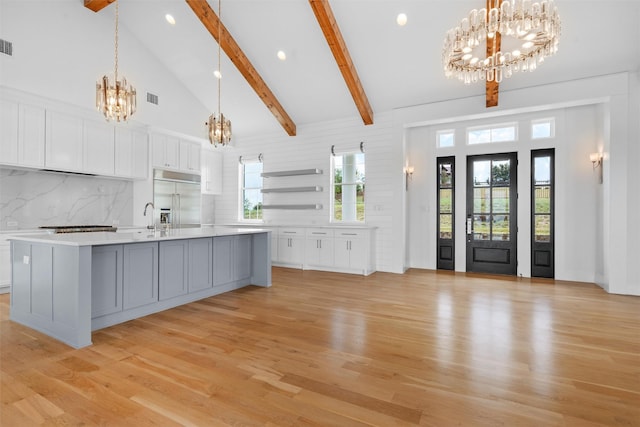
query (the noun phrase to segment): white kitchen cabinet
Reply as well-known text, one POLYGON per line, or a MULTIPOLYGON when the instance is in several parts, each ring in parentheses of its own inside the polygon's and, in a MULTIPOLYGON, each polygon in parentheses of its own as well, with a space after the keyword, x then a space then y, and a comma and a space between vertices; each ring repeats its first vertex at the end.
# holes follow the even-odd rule
POLYGON ((18 165, 19 113, 19 103, 8 100, 0 99, 0 163, 7 165, 18 165))
POLYGON ((305 232, 304 228, 278 228, 278 254, 276 263, 281 266, 302 268, 304 263, 304 240, 305 232))
POLYGON ((331 269, 334 264, 334 232, 332 229, 324 228, 311 228, 306 230, 305 263, 305 269, 312 269, 316 268, 320 269, 331 269))
POLYGON ((115 153, 114 126, 104 120, 100 121, 84 120, 83 123, 83 171, 87 173, 99 175, 113 176, 115 169, 114 155, 115 153))
POLYGON ((40 168, 44 168, 45 150, 45 108, 20 103, 12 100, 0 99, 0 164, 40 168))
POLYGON ((335 254, 335 261, 334 266, 338 271, 351 272, 356 272, 362 274, 370 274, 373 270, 373 257, 374 253, 372 245, 372 231, 367 229, 336 229, 335 234, 334 246, 335 254))
POLYGON ((115 175, 119 177, 138 179, 146 179, 148 176, 148 135, 144 130, 116 127, 115 130, 115 175))
POLYGON ((163 134, 156 133, 151 136, 152 152, 152 163, 154 167, 160 168, 179 169, 180 143, 179 138, 163 134))
POLYGON ((69 114, 47 110, 46 115, 46 146, 45 167, 50 169, 73 172, 83 172, 83 120, 79 117, 69 114))
POLYGON ((179 169, 187 172, 200 174, 201 172, 200 158, 201 146, 200 144, 186 141, 180 141, 179 164, 179 169))
POLYGON ((208 148, 203 148, 201 154, 201 190, 203 194, 217 195, 222 194, 222 164, 223 158, 221 153, 208 148))

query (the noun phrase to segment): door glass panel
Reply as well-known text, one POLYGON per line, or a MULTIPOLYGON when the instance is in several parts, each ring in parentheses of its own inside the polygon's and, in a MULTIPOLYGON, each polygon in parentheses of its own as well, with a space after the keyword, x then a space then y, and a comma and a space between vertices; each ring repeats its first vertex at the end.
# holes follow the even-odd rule
POLYGON ((448 214, 440 214, 440 239, 452 239, 452 215, 448 214))
POLYGON ((490 225, 490 215, 474 215, 473 232, 474 240, 490 240, 490 232, 491 234, 490 225))
POLYGON ((441 189, 440 192, 440 212, 443 213, 451 213, 452 211, 452 205, 451 200, 452 190, 450 189, 441 189))
POLYGON ((474 188, 474 213, 490 213, 490 192, 488 188, 474 188))
POLYGON ((452 188, 452 163, 444 163, 440 165, 440 170, 439 174, 440 180, 440 188, 452 188))
POLYGON ((549 156, 543 157, 536 157, 534 160, 534 185, 546 185, 550 184, 550 168, 551 160, 549 156))
POLYGON ((493 221, 492 240, 508 241, 510 239, 509 222, 509 215, 493 215, 493 221))
POLYGON ((492 180, 492 184, 496 186, 508 186, 510 183, 510 160, 497 160, 493 162, 491 170, 492 180))
POLYGON ((549 242, 551 236, 550 229, 551 219, 551 215, 535 215, 535 242, 549 242))
POLYGON ((490 177, 491 161, 475 161, 473 165, 474 174, 473 179, 474 187, 484 187, 489 186, 490 182, 490 177))
POLYGON ((535 186, 535 214, 546 214, 550 213, 551 205, 551 190, 550 186, 535 186))
POLYGON ((509 207, 510 187, 498 187, 496 188, 492 188, 492 213, 510 213, 509 207))

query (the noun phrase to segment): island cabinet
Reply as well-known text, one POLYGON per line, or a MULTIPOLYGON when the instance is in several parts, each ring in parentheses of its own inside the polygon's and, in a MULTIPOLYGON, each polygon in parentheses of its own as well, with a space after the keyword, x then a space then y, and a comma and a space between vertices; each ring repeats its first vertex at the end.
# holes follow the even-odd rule
POLYGON ((158 242, 145 242, 124 245, 123 278, 123 309, 125 310, 142 306, 154 303, 158 301, 158 242))
POLYGON ((213 256, 213 238, 201 238, 189 240, 189 252, 188 256, 189 262, 188 292, 190 293, 210 288, 213 286, 213 266, 212 262, 213 256))
POLYGON ((92 248, 92 261, 91 282, 92 286, 91 297, 91 307, 92 318, 98 317, 122 311, 123 309, 123 245, 108 245, 106 246, 97 246, 92 248))
POLYGON ((188 280, 189 276, 188 272, 189 264, 189 240, 160 241, 159 248, 159 299, 164 300, 188 293, 188 280))
POLYGON ((251 275, 251 271, 252 259, 251 255, 252 251, 252 242, 250 236, 225 236, 214 238, 213 251, 213 282, 214 286, 219 286, 238 281, 243 281, 249 279, 251 275))

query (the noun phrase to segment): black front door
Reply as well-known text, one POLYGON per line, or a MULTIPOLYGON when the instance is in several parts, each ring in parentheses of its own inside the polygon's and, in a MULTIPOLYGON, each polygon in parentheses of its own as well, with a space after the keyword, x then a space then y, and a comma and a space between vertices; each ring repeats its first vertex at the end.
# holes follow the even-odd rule
POLYGON ((513 275, 517 273, 517 153, 506 153, 477 156, 469 156, 467 162, 467 208, 466 231, 467 242, 466 271, 471 272, 478 272, 513 275))

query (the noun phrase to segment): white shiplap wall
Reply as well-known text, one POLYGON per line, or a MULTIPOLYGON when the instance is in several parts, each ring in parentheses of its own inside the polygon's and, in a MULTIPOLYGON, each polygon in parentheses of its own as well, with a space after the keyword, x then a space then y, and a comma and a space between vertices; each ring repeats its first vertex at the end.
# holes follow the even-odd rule
POLYGON ((357 148, 362 140, 365 144, 366 164, 366 205, 365 216, 366 224, 377 227, 376 234, 377 271, 394 271, 393 262, 384 249, 393 246, 394 237, 392 228, 394 207, 393 195, 398 189, 392 188, 395 176, 402 175, 402 165, 391 160, 399 148, 394 149, 391 136, 392 124, 392 113, 376 114, 374 125, 364 126, 359 117, 298 126, 296 137, 290 137, 282 133, 254 137, 235 142, 235 146, 224 150, 223 194, 216 197, 216 224, 238 223, 239 156, 255 157, 260 153, 264 154, 264 172, 315 168, 322 169, 323 175, 309 176, 269 178, 264 179, 264 188, 319 185, 323 188, 323 192, 264 194, 264 204, 322 204, 322 210, 264 210, 264 225, 327 225, 330 221, 330 149, 333 144, 338 148, 357 148))

